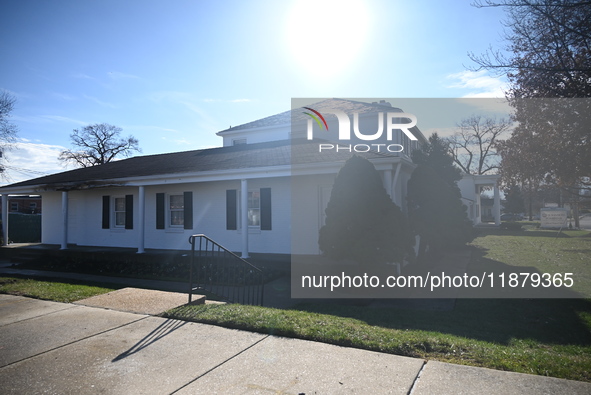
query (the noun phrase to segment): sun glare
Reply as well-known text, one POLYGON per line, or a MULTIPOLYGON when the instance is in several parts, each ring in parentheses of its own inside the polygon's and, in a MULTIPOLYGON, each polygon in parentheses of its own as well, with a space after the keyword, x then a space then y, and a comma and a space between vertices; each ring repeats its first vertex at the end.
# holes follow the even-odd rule
POLYGON ((308 74, 321 79, 336 77, 348 68, 356 61, 367 36, 368 24, 368 16, 366 6, 362 1, 354 0, 303 0, 295 2, 289 14, 286 26, 288 46, 291 56, 295 59, 297 66, 304 69, 308 74))

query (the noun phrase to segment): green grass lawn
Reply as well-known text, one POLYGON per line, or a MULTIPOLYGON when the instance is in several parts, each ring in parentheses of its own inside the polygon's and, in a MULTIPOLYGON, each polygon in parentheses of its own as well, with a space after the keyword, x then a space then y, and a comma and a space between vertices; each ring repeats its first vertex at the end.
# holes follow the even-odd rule
POLYGON ((113 291, 114 289, 101 286, 91 286, 82 284, 59 282, 55 280, 42 281, 37 279, 32 279, 13 277, 0 277, 0 293, 24 296, 41 299, 67 303, 91 297, 97 295, 113 291))
POLYGON ((525 222, 524 231, 515 231, 487 230, 482 236, 475 239, 471 244, 477 249, 472 264, 473 269, 497 268, 505 271, 508 265, 513 268, 523 269, 527 272, 530 267, 541 273, 573 273, 574 286, 573 284, 572 291, 587 298, 591 298, 591 233, 579 230, 564 230, 560 232, 553 230, 541 230, 525 222))
MULTIPOLYGON (((371 308, 344 303, 313 303, 301 304, 290 310, 284 310, 231 304, 222 305, 181 306, 166 313, 168 317, 272 334, 305 339, 401 355, 483 367, 564 378, 591 382, 591 301, 587 299, 458 299, 452 311, 432 311, 391 308, 371 308)), ((473 250, 471 269, 498 265, 532 267, 541 272, 576 272, 579 290, 589 287, 588 281, 591 261, 589 232, 573 231, 562 232, 537 230, 533 227, 524 231, 483 230, 470 246, 473 250)))

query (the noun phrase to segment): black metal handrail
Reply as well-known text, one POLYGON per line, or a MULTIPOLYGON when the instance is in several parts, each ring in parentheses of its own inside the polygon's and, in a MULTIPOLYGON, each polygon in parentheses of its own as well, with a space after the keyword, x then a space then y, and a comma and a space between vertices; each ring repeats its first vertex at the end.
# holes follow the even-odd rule
POLYGON ((254 305, 263 305, 263 271, 230 251, 204 234, 197 234, 189 236, 189 242, 191 246, 191 255, 189 273, 189 303, 191 303, 193 291, 201 289, 212 293, 229 302, 254 305))

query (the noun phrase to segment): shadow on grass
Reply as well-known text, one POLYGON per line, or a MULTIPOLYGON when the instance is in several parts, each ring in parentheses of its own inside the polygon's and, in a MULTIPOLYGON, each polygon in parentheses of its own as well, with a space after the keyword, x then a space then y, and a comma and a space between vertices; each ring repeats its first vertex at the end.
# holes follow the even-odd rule
MULTIPOLYGON (((574 232, 579 232, 575 231, 564 230, 560 231, 556 230, 529 230, 525 229, 517 230, 490 229, 485 230, 487 235, 506 236, 524 236, 535 237, 558 238, 583 237, 570 235, 567 233, 574 232)), ((477 230, 477 236, 483 234, 481 230, 477 230)))
POLYGON ((584 254, 589 254, 590 258, 591 256, 591 249, 561 249, 561 251, 566 252, 572 252, 584 254))
POLYGON ((579 314, 583 313, 591 316, 591 304, 588 300, 566 299, 457 299, 454 311, 438 311, 383 308, 371 308, 332 303, 303 303, 294 308, 298 310, 358 319, 371 325, 400 330, 416 330, 438 332, 479 340, 507 345, 514 339, 529 339, 546 344, 577 345, 584 346, 591 345, 591 332, 588 324, 584 322, 579 314))
MULTIPOLYGON (((371 325, 400 330, 416 330, 437 332, 506 345, 517 339, 534 341, 545 344, 589 346, 591 342, 591 299, 584 299, 576 293, 563 288, 558 293, 542 287, 516 288, 506 288, 502 292, 497 289, 477 289, 481 292, 478 298, 457 298, 451 311, 438 311, 436 303, 431 303, 431 309, 426 299, 398 299, 389 307, 374 308, 369 306, 370 300, 351 300, 301 303, 294 309, 357 319, 371 325), (491 298, 480 298, 480 295, 498 295, 491 298), (422 310, 412 307, 418 305, 423 306, 422 310), (408 308, 401 307, 408 301, 408 308), (558 295, 562 298, 551 298, 558 295)), ((468 274, 486 273, 503 273, 507 276, 511 273, 539 273, 538 269, 531 267, 516 267, 484 257, 485 250, 473 247, 471 261, 467 270, 468 274)))

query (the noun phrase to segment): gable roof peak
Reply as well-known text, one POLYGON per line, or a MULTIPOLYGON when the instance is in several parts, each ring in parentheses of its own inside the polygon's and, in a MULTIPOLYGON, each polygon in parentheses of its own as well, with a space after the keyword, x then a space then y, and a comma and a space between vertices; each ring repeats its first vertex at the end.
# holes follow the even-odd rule
MULTIPOLYGON (((392 106, 392 104, 384 100, 369 102, 361 101, 365 99, 359 99, 355 100, 351 99, 329 98, 307 105, 320 112, 338 109, 348 113, 371 113, 387 111, 394 112, 402 112, 402 110, 392 106)), ((217 136, 222 136, 236 132, 275 126, 289 125, 293 120, 299 120, 299 113, 303 111, 303 107, 299 107, 294 109, 236 126, 217 132, 217 136)))

